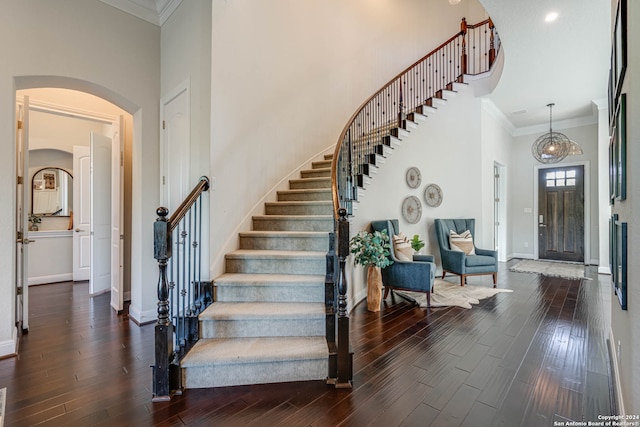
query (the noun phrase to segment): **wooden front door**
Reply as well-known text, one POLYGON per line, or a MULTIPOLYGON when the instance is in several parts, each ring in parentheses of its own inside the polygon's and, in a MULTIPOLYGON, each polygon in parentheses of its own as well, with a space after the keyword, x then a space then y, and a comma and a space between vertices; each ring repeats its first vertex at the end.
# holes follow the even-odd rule
POLYGON ((539 242, 539 259, 545 259, 580 262, 584 262, 584 166, 572 166, 544 169, 539 169, 539 205, 538 220, 539 242))

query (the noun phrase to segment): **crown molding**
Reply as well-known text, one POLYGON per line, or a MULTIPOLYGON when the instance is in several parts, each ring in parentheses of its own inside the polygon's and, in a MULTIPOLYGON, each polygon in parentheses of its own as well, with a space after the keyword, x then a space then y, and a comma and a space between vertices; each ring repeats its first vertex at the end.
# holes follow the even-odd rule
POLYGON ((99 0, 104 3, 144 20, 158 26, 162 26, 180 4, 183 0, 99 0))
MULTIPOLYGON (((553 121, 552 129, 557 131, 560 130, 590 125, 597 124, 597 116, 584 116, 579 118, 557 121, 553 121)), ((520 136, 541 133, 545 133, 549 131, 549 123, 541 124, 518 128, 515 129, 513 136, 520 136)))

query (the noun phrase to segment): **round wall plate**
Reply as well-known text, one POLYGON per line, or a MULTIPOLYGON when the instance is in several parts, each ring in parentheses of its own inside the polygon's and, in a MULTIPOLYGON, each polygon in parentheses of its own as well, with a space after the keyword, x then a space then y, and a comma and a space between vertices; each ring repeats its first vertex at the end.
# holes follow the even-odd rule
POLYGON ((418 168, 416 167, 412 167, 407 170, 406 175, 406 181, 409 187, 412 188, 417 188, 421 183, 421 174, 418 168))
POLYGON ((425 189, 424 193, 424 197, 427 204, 432 207, 438 207, 442 202, 443 196, 441 188, 436 184, 429 184, 425 189))
POLYGON ((415 196, 409 196, 405 198, 402 204, 402 214, 404 218, 408 223, 412 224, 416 224, 420 220, 422 211, 421 204, 420 200, 415 196))

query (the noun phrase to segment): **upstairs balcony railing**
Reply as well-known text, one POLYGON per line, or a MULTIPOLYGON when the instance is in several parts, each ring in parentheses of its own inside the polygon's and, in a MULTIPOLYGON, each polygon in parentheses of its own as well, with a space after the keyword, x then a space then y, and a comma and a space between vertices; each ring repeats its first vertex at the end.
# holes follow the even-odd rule
POLYGON ((398 137, 401 129, 406 129, 407 119, 412 120, 415 113, 422 113, 431 106, 434 98, 442 98, 443 90, 453 90, 454 83, 464 83, 464 75, 477 75, 490 71, 500 49, 500 41, 491 19, 470 26, 463 17, 458 33, 405 70, 365 101, 349 120, 341 134, 334 152, 331 171, 332 181, 332 192, 335 223, 331 239, 336 239, 337 243, 333 243, 327 257, 326 303, 327 307, 327 339, 330 351, 329 378, 338 387, 350 387, 352 375, 352 358, 349 346, 349 323, 346 304, 347 284, 345 269, 346 260, 349 254, 349 224, 347 219, 353 212, 353 203, 358 200, 358 189, 364 185, 364 177, 375 163, 378 155, 383 155, 385 145, 390 146, 392 137, 398 137))
POLYGON ((455 82, 462 83, 465 75, 477 75, 490 71, 500 47, 500 41, 492 21, 488 19, 477 24, 469 25, 463 17, 459 31, 445 42, 405 70, 369 98, 351 117, 339 138, 334 154, 332 168, 332 185, 334 212, 337 219, 339 209, 344 207, 351 216, 353 202, 358 200, 357 188, 363 186, 362 176, 367 173, 368 165, 375 164, 376 155, 382 155, 384 145, 390 145, 390 136, 398 136, 397 131, 405 127, 407 117, 411 118, 412 113, 422 113, 425 106, 432 106, 433 98, 442 98, 442 90, 451 90, 455 82))

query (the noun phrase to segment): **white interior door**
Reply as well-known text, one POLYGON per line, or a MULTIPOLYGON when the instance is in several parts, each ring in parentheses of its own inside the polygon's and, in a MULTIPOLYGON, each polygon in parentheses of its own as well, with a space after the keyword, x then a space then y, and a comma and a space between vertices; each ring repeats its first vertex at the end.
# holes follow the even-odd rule
POLYGON ((111 290, 111 188, 112 142, 111 138, 91 132, 91 151, 91 251, 90 274, 90 294, 95 295, 111 290))
POLYGON ((90 279, 91 254, 90 230, 91 224, 91 167, 90 146, 73 146, 73 169, 74 173, 73 186, 73 220, 74 224, 73 243, 73 281, 84 281, 90 279))
POLYGON ((122 244, 124 236, 121 231, 121 226, 123 223, 123 216, 121 207, 123 203, 123 172, 124 160, 122 149, 122 140, 124 121, 122 116, 118 121, 114 122, 112 126, 112 142, 111 151, 112 155, 111 164, 111 241, 111 305, 114 310, 119 311, 123 310, 124 295, 123 288, 123 283, 124 249, 122 244))
POLYGON ((190 96, 189 83, 185 82, 173 91, 162 100, 161 109, 163 128, 162 132, 161 167, 162 179, 161 204, 169 209, 170 216, 190 191, 189 173, 190 140, 190 96))
POLYGON ((31 185, 27 185, 29 159, 28 161, 29 147, 28 139, 29 119, 29 98, 25 96, 21 105, 17 105, 16 118, 17 116, 16 131, 16 171, 18 176, 16 194, 16 280, 16 288, 15 292, 16 298, 16 324, 24 332, 28 331, 29 325, 28 294, 28 245, 31 241, 28 234, 29 189, 31 185))

